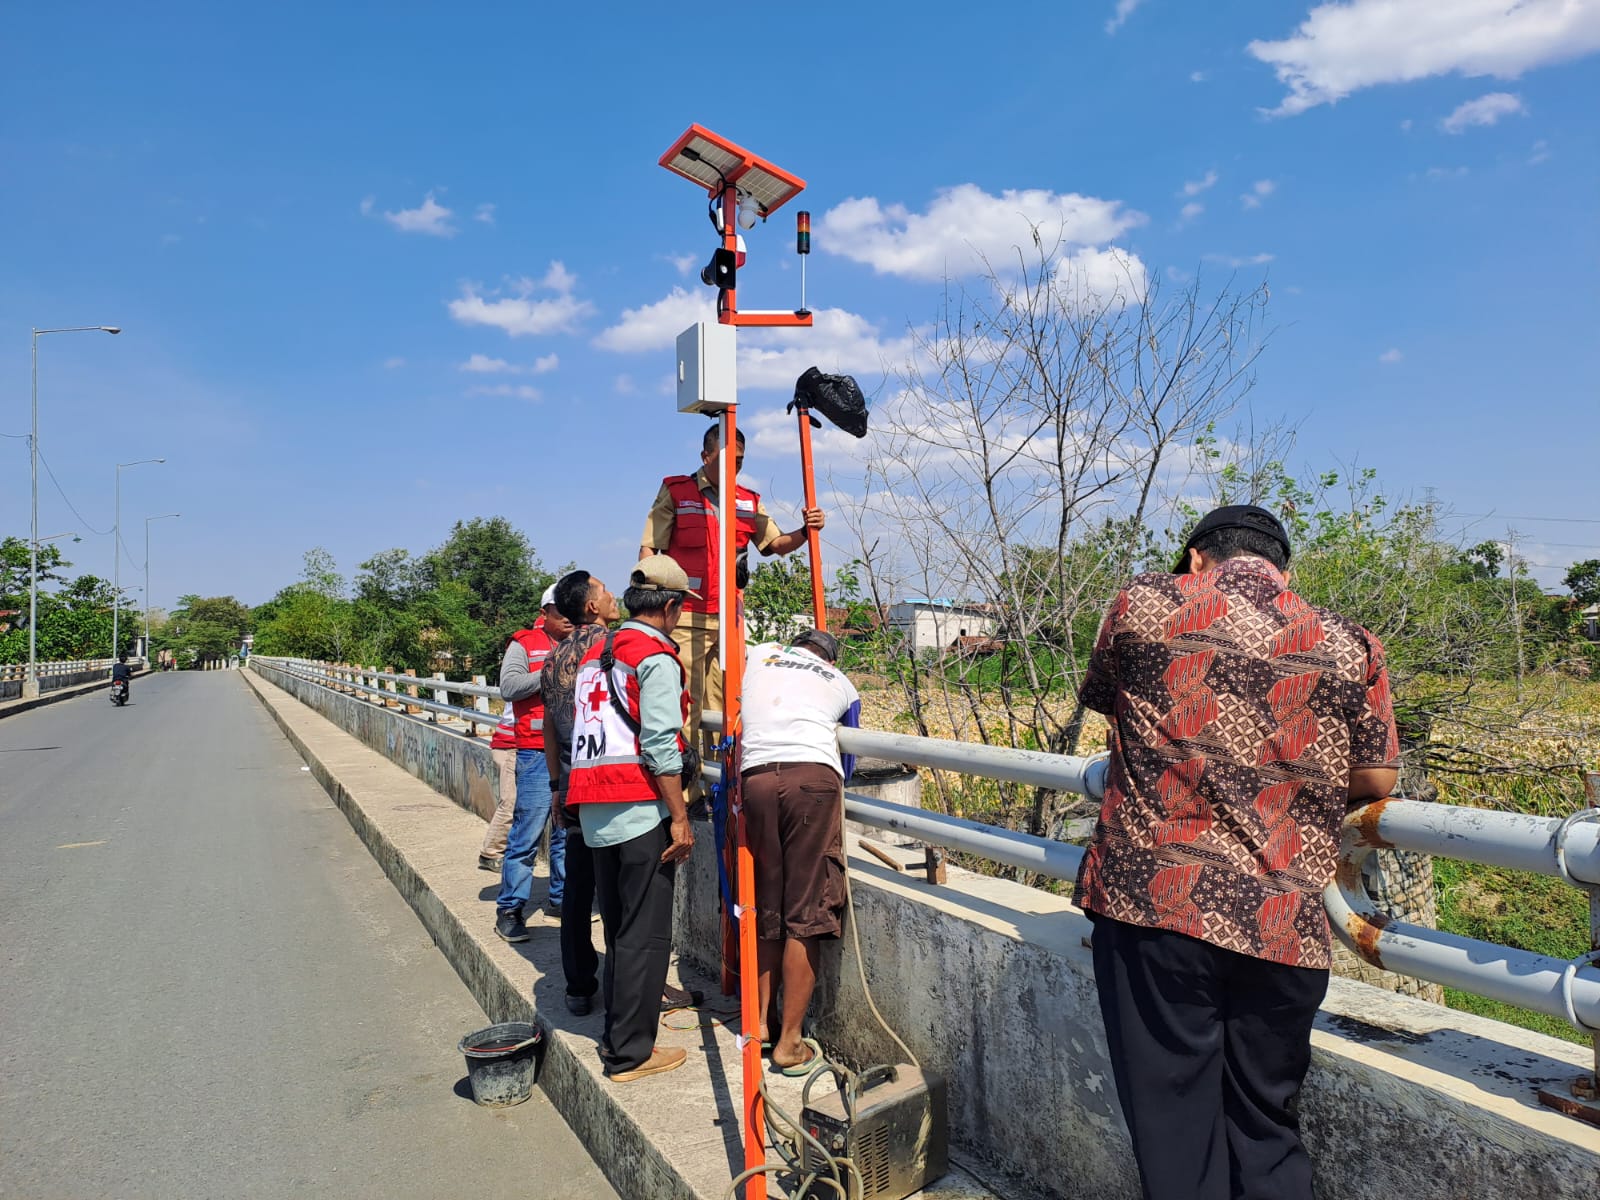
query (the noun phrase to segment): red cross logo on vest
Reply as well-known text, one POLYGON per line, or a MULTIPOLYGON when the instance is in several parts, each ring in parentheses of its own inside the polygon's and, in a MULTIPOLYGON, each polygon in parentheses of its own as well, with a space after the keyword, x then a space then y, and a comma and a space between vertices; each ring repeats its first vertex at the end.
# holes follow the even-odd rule
POLYGON ((597 716, 601 707, 609 698, 604 684, 601 680, 597 680, 589 693, 583 698, 588 707, 590 717, 597 716))

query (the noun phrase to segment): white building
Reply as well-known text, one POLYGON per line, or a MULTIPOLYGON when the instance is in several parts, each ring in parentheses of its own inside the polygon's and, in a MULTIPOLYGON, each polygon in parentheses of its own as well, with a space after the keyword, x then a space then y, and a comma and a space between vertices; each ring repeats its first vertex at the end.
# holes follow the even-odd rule
POLYGON ((998 626, 987 604, 966 603, 945 599, 909 598, 889 606, 886 624, 906 638, 913 653, 944 650, 961 637, 990 637, 998 626))

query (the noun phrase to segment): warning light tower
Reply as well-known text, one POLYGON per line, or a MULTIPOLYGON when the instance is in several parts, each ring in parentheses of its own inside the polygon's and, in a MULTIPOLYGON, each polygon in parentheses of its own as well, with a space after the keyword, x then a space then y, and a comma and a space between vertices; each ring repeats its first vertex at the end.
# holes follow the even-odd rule
MULTIPOLYGON (((719 414, 722 447, 735 447, 737 398, 735 338, 737 327, 804 328, 814 325, 804 299, 804 257, 802 261, 801 307, 794 310, 738 310, 737 277, 745 253, 738 228, 751 229, 805 189, 805 181, 695 123, 659 158, 660 165, 707 190, 708 210, 721 241, 701 275, 703 282, 718 289, 717 325, 703 323, 684 331, 677 341, 679 410, 719 414)), ((724 913, 723 989, 733 991, 732 961, 737 957, 740 1000, 745 1170, 765 1167, 764 1106, 762 1102, 754 864, 746 832, 738 782, 737 741, 741 733, 741 700, 744 653, 742 597, 737 585, 736 453, 722 453, 718 483, 720 570, 719 656, 724 672, 722 727, 724 744, 733 748, 722 759, 735 904, 733 914, 724 913)), ((810 251, 810 213, 798 213, 796 252, 804 256, 810 251)), ((765 1175, 755 1173, 744 1185, 745 1200, 762 1200, 767 1194, 765 1175)))

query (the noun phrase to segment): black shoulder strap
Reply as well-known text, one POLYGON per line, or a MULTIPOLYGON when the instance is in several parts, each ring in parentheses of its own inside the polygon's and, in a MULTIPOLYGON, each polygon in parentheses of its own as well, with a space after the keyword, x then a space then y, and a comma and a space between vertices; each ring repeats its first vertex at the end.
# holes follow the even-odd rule
POLYGON ((641 725, 632 715, 612 684, 612 671, 615 664, 614 643, 616 632, 613 628, 607 630, 599 661, 606 678, 606 688, 614 707, 625 723, 637 735, 641 733, 641 725))

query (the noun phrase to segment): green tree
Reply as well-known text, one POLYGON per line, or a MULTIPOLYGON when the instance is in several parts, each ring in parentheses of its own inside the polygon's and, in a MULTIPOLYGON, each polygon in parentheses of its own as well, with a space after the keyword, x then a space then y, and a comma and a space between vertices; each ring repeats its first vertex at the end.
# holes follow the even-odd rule
POLYGON ((809 626, 812 620, 812 588, 809 568, 806 559, 796 556, 776 558, 759 563, 751 574, 744 595, 746 615, 752 638, 786 640, 803 626, 809 626))
POLYGON ((502 651, 511 634, 537 620, 542 592, 556 577, 542 567, 528 538, 503 517, 457 521, 445 542, 424 557, 434 588, 451 581, 467 589, 466 616, 483 628, 468 654, 455 660, 463 674, 470 668, 496 679, 502 651))
POLYGON ((1563 583, 1571 593, 1575 604, 1581 608, 1600 603, 1600 559, 1591 559, 1574 563, 1564 576, 1563 583))
POLYGON ((179 606, 171 612, 162 633, 165 648, 172 650, 181 666, 197 666, 224 660, 236 651, 252 624, 252 611, 232 596, 202 598, 193 594, 180 597, 179 606))

